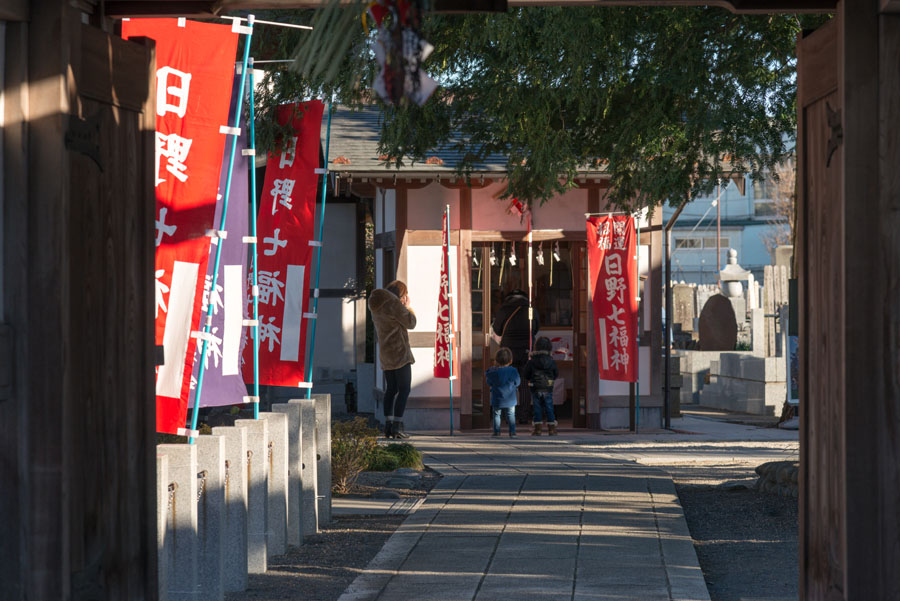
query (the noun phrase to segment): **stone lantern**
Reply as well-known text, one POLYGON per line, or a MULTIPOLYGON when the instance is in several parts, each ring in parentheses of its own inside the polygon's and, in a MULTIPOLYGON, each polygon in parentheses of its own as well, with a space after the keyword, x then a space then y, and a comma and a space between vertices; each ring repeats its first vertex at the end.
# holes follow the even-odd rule
POLYGON ((722 294, 727 297, 732 298, 742 297, 743 291, 741 281, 749 279, 751 272, 742 268, 737 262, 737 251, 731 247, 727 253, 727 263, 725 268, 720 271, 720 276, 722 294))

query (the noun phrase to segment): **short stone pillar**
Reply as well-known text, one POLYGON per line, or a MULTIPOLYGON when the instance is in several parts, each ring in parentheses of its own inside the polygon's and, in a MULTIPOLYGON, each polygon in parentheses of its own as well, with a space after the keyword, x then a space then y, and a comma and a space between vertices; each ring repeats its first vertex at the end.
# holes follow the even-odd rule
POLYGON ((199 571, 201 598, 210 601, 220 601, 224 599, 223 576, 224 565, 223 561, 225 524, 225 438, 217 435, 203 435, 196 438, 198 453, 198 529, 200 560, 199 571))
POLYGON ((301 521, 302 467, 302 451, 301 412, 300 405, 295 403, 276 403, 272 405, 272 412, 282 413, 286 416, 287 424, 288 443, 287 466, 288 470, 287 491, 287 544, 299 547, 303 541, 303 535, 301 521))
POLYGON ((172 543, 167 567, 168 593, 168 601, 200 601, 198 560, 199 556, 197 529, 197 445, 179 444, 162 444, 157 447, 158 454, 165 455, 168 459, 169 480, 175 485, 168 503, 168 529, 166 537, 171 539, 172 543))
POLYGON ((764 313, 764 309, 758 308, 752 308, 750 312, 751 340, 751 352, 755 355, 762 356, 766 356, 766 350, 767 334, 764 313))
POLYGON ((288 501, 288 441, 287 418, 283 413, 273 412, 261 412, 258 416, 268 422, 268 467, 269 471, 268 482, 267 533, 267 549, 268 557, 282 555, 286 552, 288 501))
POLYGON ((246 428, 248 449, 247 456, 248 490, 248 524, 247 564, 249 573, 265 573, 267 569, 267 537, 268 485, 268 420, 237 419, 234 426, 246 428))
POLYGON ((224 465, 225 469, 224 480, 225 514, 223 562, 223 588, 225 592, 242 592, 248 588, 247 529, 248 491, 247 467, 248 463, 247 429, 242 427, 215 427, 211 431, 224 439, 225 457, 224 465))
POLYGON ((157 454, 157 477, 156 481, 157 491, 157 517, 158 593, 157 597, 159 601, 168 601, 168 593, 167 572, 169 551, 168 544, 170 540, 167 536, 167 519, 170 508, 169 504, 170 494, 169 487, 170 483, 168 465, 168 456, 157 454))
POLYGON ((313 394, 312 396, 315 401, 317 452, 317 475, 318 525, 319 529, 331 522, 332 490, 331 447, 331 394, 313 394))
POLYGON ((318 531, 317 473, 317 449, 315 401, 311 399, 295 399, 288 402, 299 405, 301 412, 301 431, 302 435, 301 460, 302 477, 301 505, 300 512, 303 536, 315 535, 318 531))

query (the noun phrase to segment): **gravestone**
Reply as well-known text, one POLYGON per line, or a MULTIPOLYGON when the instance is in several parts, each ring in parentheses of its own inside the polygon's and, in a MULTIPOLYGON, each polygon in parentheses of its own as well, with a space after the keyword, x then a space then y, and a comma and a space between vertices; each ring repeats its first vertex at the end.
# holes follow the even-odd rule
POLYGON ((764 268, 763 305, 765 316, 766 344, 766 356, 775 356, 775 340, 776 336, 774 312, 775 313, 776 299, 774 267, 767 264, 764 268))
POLYGON ((748 315, 754 309, 760 308, 759 297, 759 285, 752 273, 748 277, 748 283, 746 295, 747 301, 747 309, 748 315))
POLYGON ((672 287, 672 297, 673 311, 672 320, 673 326, 678 323, 681 327, 681 330, 688 332, 693 331, 694 318, 696 317, 695 310, 695 290, 693 286, 682 284, 677 284, 672 287))
POLYGON ((704 306, 699 319, 700 351, 733 351, 737 340, 737 326, 734 309, 728 298, 723 295, 719 294, 711 296, 704 306))
POLYGON ((699 309, 698 315, 702 312, 709 298, 720 293, 718 286, 708 285, 699 285, 696 290, 697 300, 697 306, 699 309))
POLYGON ((774 252, 775 258, 775 265, 779 267, 784 267, 787 272, 790 271, 793 260, 793 245, 781 245, 776 247, 774 252))

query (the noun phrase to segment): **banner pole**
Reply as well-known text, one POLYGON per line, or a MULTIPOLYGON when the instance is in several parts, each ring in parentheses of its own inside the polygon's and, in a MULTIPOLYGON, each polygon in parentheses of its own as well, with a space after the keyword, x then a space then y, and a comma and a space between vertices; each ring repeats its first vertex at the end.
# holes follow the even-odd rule
MULTIPOLYGON (((324 225, 328 178, 328 169, 331 123, 333 109, 332 102, 329 102, 326 135, 326 143, 324 157, 324 167, 322 173, 321 207, 319 221, 318 240, 316 264, 316 271, 312 313, 317 315, 322 252, 322 245, 324 234, 324 225)), ((306 390, 306 399, 311 398, 312 390, 311 386, 316 334, 317 319, 313 319, 311 329, 305 382, 311 384, 306 390)))
POLYGON ((635 336, 636 342, 635 373, 636 374, 635 387, 636 406, 635 413, 635 434, 639 433, 640 393, 640 332, 641 323, 640 298, 640 279, 639 275, 640 261, 640 218, 635 218, 636 226, 636 253, 635 257, 636 263, 636 287, 635 291, 638 304, 637 311, 637 327, 635 336))
POLYGON ((450 340, 448 341, 449 355, 450 376, 448 380, 449 384, 450 398, 450 436, 454 436, 453 403, 453 388, 454 370, 453 343, 455 339, 453 324, 453 309, 452 278, 449 278, 449 234, 450 228, 449 215, 450 207, 448 203, 445 208, 445 219, 447 236, 443 244, 444 248, 443 250, 448 272, 448 317, 450 328, 450 340))
POLYGON ((250 187, 251 205, 250 224, 252 271, 252 283, 251 294, 253 301, 252 324, 253 356, 253 392, 254 400, 253 415, 254 419, 259 419, 259 318, 258 295, 258 258, 257 235, 256 161, 255 156, 256 149, 255 140, 255 85, 253 72, 254 60, 250 57, 249 62, 249 143, 251 152, 250 161, 250 187))
MULTIPOLYGON (((527 241, 528 247, 527 251, 528 267, 528 308, 529 330, 529 351, 532 351, 533 339, 532 331, 533 325, 533 307, 532 303, 533 289, 533 274, 532 269, 533 247, 532 222, 530 210, 527 217, 527 241)), ((526 401, 523 398, 523 403, 526 401)))
MULTIPOLYGON (((207 305, 206 320, 203 326, 203 341, 200 360, 201 361, 192 415, 191 428, 192 432, 196 430, 198 422, 199 407, 206 366, 206 359, 208 344, 208 337, 211 327, 214 302, 213 297, 216 286, 221 257, 223 239, 219 238, 216 250, 213 272, 207 305)), ((247 18, 248 30, 246 34, 239 91, 236 104, 233 125, 234 129, 239 127, 247 72, 247 68, 254 16, 249 14, 247 18)), ((235 150, 237 145, 238 135, 232 135, 225 190, 219 228, 220 232, 225 231, 226 219, 231 187, 235 150)), ((194 444, 194 436, 189 436, 189 444, 194 444)))

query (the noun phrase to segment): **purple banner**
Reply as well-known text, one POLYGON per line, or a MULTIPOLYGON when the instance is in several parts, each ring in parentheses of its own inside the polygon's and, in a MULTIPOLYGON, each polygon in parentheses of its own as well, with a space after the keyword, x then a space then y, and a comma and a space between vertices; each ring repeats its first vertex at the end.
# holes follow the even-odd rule
MULTIPOLYGON (((233 405, 243 403, 247 392, 243 379, 241 365, 242 350, 247 338, 244 326, 246 303, 248 245, 242 239, 248 235, 249 205, 248 170, 250 161, 240 150, 248 148, 246 123, 242 120, 235 153, 228 207, 225 225, 227 237, 211 237, 210 253, 203 300, 203 313, 205 317, 210 297, 213 304, 213 319, 207 347, 207 363, 200 403, 201 407, 233 405), (217 243, 222 245, 219 270, 214 294, 210 292, 217 243)), ((226 143, 220 171, 219 190, 214 222, 218 228, 224 203, 229 158, 231 151, 231 136, 226 143)), ((235 74, 228 125, 233 125, 236 97, 240 87, 240 76, 235 74)), ((201 344, 197 344, 191 387, 194 391, 200 367, 201 344)))

